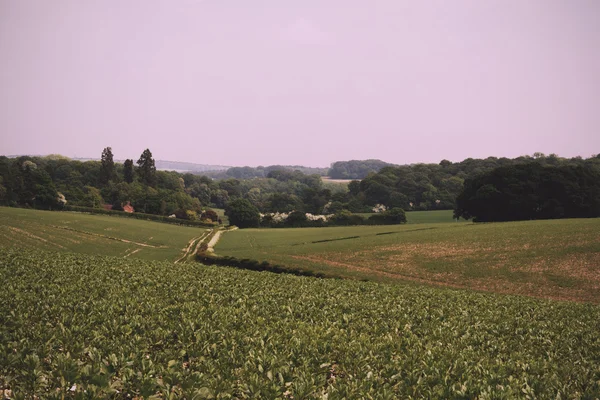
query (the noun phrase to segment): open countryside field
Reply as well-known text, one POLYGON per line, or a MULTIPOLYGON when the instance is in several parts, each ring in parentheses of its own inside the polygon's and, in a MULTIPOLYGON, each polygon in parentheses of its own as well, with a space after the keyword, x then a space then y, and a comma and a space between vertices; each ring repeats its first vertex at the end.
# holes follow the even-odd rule
POLYGON ((600 341, 598 333, 600 306, 405 284, 394 285, 344 280, 320 279, 239 270, 223 267, 208 267, 195 263, 180 264, 88 255, 0 248, 0 386, 19 398, 195 398, 330 399, 396 399, 400 398, 481 399, 535 398, 546 399, 592 399, 600 397, 600 341))
POLYGON ((566 300, 585 301, 600 303, 600 219, 570 219, 481 224, 457 223, 381 226, 278 229, 247 229, 226 233, 214 250, 219 255, 253 259, 345 277, 389 282, 410 281, 435 285, 566 300))
POLYGON ((14 247, 31 251, 45 250, 68 251, 89 254, 111 255, 125 257, 133 257, 148 260, 157 260, 174 261, 183 255, 186 247, 191 240, 204 235, 207 229, 133 219, 71 212, 56 212, 0 207, 0 247, 14 247))

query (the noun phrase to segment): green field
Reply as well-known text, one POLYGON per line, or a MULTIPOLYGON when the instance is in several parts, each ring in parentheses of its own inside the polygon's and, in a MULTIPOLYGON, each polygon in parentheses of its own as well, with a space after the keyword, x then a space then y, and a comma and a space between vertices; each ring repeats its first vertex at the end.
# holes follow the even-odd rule
POLYGON ((446 223, 410 225, 282 229, 247 229, 226 233, 214 250, 220 255, 247 258, 346 277, 384 281, 412 281, 435 285, 568 300, 600 302, 600 219, 573 219, 484 224, 460 223, 446 223))
POLYGON ((396 399, 400 398, 485 399, 537 398, 542 399, 592 399, 600 397, 600 306, 403 284, 390 285, 346 280, 318 279, 204 266, 194 263, 179 264, 77 254, 0 249, 0 390, 8 389, 14 398, 97 398, 278 399, 396 399))
POLYGON ((139 258, 147 260, 166 260, 175 261, 184 254, 184 250, 191 240, 202 235, 207 229, 111 216, 92 215, 72 212, 56 212, 0 207, 0 246, 9 247, 17 247, 27 251, 48 250, 69 251, 88 254, 97 254, 139 258))

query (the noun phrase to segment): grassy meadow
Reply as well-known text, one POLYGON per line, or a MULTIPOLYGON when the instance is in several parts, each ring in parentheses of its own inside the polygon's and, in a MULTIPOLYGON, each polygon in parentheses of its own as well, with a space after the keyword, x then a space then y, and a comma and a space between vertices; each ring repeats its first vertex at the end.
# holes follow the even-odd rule
POLYGON ((220 255, 262 260, 291 267, 304 268, 331 275, 388 282, 409 281, 435 285, 567 300, 600 302, 600 219, 571 219, 481 224, 459 222, 449 223, 427 223, 390 226, 370 226, 284 229, 246 229, 225 233, 214 250, 220 255))
POLYGON ((181 226, 157 222, 109 216, 94 215, 71 212, 55 212, 3 207, 0 207, 0 247, 15 247, 27 251, 50 250, 140 258, 140 259, 174 261, 184 254, 184 250, 192 238, 201 237, 207 229, 194 227, 181 226))
POLYGON ((400 398, 485 399, 537 398, 542 399, 591 399, 600 397, 600 310, 599 306, 424 286, 310 278, 206 266, 196 263, 173 263, 67 253, 0 248, 0 377, 0 390, 14 398, 124 398, 255 399, 396 399, 400 398))

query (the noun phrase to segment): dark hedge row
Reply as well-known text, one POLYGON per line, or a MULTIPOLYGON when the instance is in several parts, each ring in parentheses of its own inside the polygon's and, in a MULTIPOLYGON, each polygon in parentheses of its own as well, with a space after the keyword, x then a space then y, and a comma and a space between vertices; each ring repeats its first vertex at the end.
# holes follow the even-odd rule
POLYGON ((246 259, 240 259, 228 256, 218 256, 202 253, 196 255, 197 261, 203 264, 208 265, 226 266, 241 269, 255 271, 264 271, 281 274, 289 274, 299 276, 306 276, 320 278, 329 278, 342 279, 338 276, 296 268, 292 268, 277 264, 272 264, 267 261, 260 262, 256 260, 246 259))

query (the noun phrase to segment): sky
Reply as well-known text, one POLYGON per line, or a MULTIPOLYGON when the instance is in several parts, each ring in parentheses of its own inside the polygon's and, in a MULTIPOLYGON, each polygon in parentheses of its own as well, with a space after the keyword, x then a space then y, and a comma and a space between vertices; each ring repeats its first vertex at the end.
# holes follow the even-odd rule
POLYGON ((0 0, 0 155, 59 153, 65 156, 99 158, 104 147, 111 146, 116 159, 136 158, 148 147, 156 159, 236 166, 273 164, 327 166, 338 160, 374 158, 397 164, 489 157, 513 157, 540 152, 568 157, 600 154, 600 1, 596 0, 285 0, 0 0))

